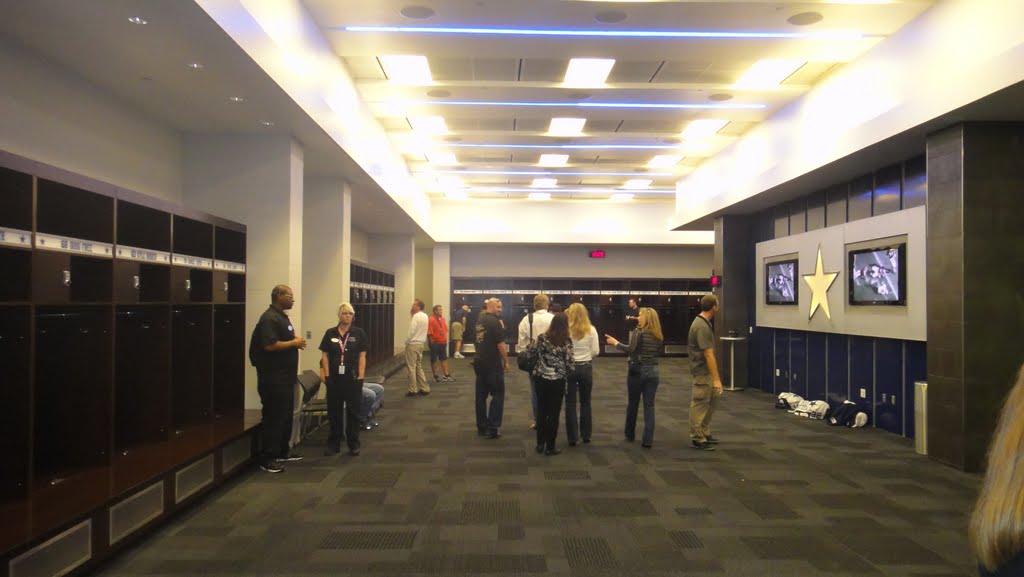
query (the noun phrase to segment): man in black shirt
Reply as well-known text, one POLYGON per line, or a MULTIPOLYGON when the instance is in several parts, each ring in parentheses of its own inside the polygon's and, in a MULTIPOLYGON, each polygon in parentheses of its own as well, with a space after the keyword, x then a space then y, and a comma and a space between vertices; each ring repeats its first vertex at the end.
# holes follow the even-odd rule
POLYGON ((637 328, 639 315, 639 308, 635 298, 630 298, 628 301, 628 306, 625 318, 625 327, 628 334, 637 328))
POLYGON ((298 336, 285 312, 294 306, 293 291, 286 285, 277 285, 272 291, 272 303, 260 318, 253 337, 258 337, 260 354, 257 358, 258 390, 262 405, 262 438, 261 469, 274 473, 283 471, 281 462, 301 460, 301 455, 289 452, 297 377, 299 350, 306 348, 306 341, 298 336))
POLYGON ((509 368, 506 345, 504 341, 504 330, 501 323, 502 304, 499 299, 493 298, 485 301, 486 310, 481 312, 475 324, 475 345, 476 355, 473 362, 476 375, 475 390, 476 394, 475 405, 478 434, 493 439, 499 438, 502 421, 505 389, 504 374, 509 368), (491 404, 487 406, 487 396, 491 396, 491 404))
POLYGON ((320 377, 327 385, 326 397, 330 431, 324 453, 327 457, 340 453, 340 440, 345 437, 351 455, 356 456, 360 454, 359 427, 368 340, 366 333, 361 328, 353 326, 355 311, 350 303, 340 303, 338 312, 339 324, 327 330, 322 338, 319 348, 322 353, 320 368, 320 377), (342 404, 345 408, 345 426, 342 432, 342 404))

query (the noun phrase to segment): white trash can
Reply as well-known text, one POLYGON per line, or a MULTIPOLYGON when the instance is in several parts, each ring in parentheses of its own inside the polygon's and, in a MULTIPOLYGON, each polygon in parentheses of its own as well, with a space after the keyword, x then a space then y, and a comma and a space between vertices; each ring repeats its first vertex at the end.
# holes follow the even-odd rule
POLYGON ((915 407, 914 411, 915 425, 915 449, 918 454, 924 455, 928 455, 927 438, 927 381, 917 381, 915 384, 915 407))

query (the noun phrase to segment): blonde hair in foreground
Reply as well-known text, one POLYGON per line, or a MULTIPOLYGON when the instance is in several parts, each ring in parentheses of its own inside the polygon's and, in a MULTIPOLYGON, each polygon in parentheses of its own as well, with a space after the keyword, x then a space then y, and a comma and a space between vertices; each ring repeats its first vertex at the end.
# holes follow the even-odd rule
POLYGON ((570 305, 566 312, 568 319, 571 338, 578 341, 583 339, 589 334, 592 327, 587 309, 582 304, 577 302, 570 305))
POLYGON ((659 317, 657 313, 654 309, 644 307, 640 309, 639 314, 645 316, 646 322, 642 330, 650 334, 660 341, 664 341, 659 317))
POLYGON ((1024 550, 1024 364, 1017 374, 1017 380, 1004 405, 989 449, 987 470, 980 493, 969 523, 969 540, 971 549, 981 565, 989 571, 995 571, 1024 550))

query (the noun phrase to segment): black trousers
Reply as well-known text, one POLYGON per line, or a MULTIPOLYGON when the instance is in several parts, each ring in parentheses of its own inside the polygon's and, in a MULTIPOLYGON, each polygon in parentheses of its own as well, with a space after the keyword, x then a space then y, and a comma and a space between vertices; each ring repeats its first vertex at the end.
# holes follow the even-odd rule
POLYGON ((292 382, 286 385, 281 384, 258 382, 258 391, 262 405, 262 459, 266 461, 286 457, 289 451, 289 445, 292 432, 296 383, 292 382))
POLYGON ((341 439, 346 439, 349 449, 355 449, 360 447, 359 432, 360 418, 359 413, 362 401, 362 386, 355 378, 331 377, 326 382, 326 397, 327 409, 330 431, 327 442, 328 446, 336 449, 340 448, 341 439))
POLYGON ((538 400, 537 431, 537 445, 550 449, 554 448, 558 432, 560 412, 565 391, 565 379, 550 380, 540 377, 534 377, 538 400))

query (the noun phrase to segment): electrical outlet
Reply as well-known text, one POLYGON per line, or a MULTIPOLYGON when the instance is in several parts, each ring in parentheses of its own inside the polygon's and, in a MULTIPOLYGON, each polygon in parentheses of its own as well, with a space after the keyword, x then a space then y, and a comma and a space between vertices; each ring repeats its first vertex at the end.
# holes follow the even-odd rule
POLYGON ((895 407, 897 403, 896 399, 896 395, 892 395, 891 398, 891 404, 895 407))
POLYGON ((750 326, 749 329, 749 334, 753 334, 753 326, 750 326))
POLYGON ((862 399, 866 399, 866 389, 862 388, 860 390, 860 396, 862 399))
POLYGON ((312 335, 310 330, 307 330, 306 333, 306 337, 304 337, 308 340, 312 338, 312 335))
POLYGON ((886 393, 882 393, 881 396, 881 400, 884 404, 887 400, 887 396, 886 393))
POLYGON ((796 380, 797 378, 797 374, 795 373, 793 373, 791 378, 793 379, 791 380, 796 380))
POLYGON ((775 376, 777 377, 781 376, 781 373, 779 369, 776 369, 775 372, 775 376))

